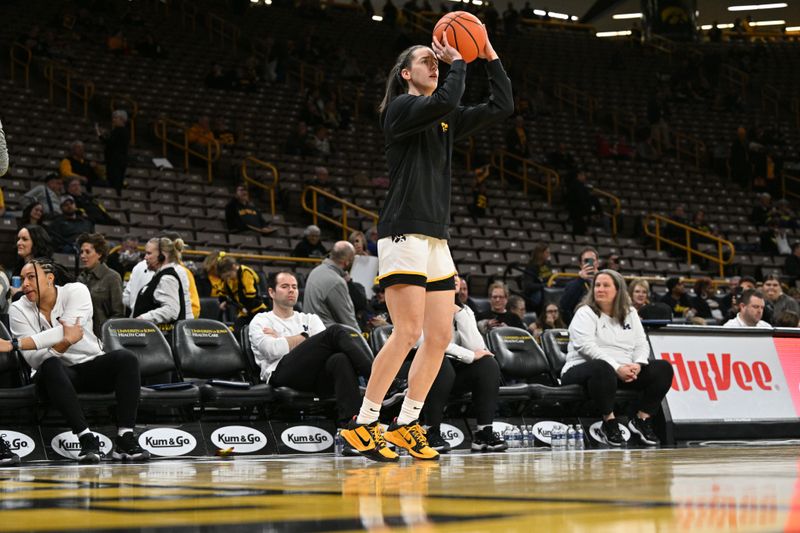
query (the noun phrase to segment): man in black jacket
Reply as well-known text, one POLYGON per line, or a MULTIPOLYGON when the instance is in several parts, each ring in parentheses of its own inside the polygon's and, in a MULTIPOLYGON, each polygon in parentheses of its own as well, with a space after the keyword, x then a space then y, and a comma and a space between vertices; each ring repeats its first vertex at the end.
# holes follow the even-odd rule
POLYGON ((94 224, 87 218, 78 212, 74 197, 67 195, 61 199, 61 208, 62 214, 54 218, 47 228, 49 234, 53 241, 56 251, 67 253, 76 253, 76 240, 82 233, 94 233, 94 224))
POLYGON ((110 186, 114 188, 119 194, 124 186, 124 182, 128 161, 128 149, 130 142, 130 134, 127 128, 128 115, 126 111, 118 109, 112 112, 112 117, 111 124, 112 128, 110 132, 106 132, 102 130, 96 124, 96 131, 98 138, 105 144, 105 152, 104 150, 107 180, 110 186))
POLYGON ((226 206, 225 211, 226 224, 228 229, 232 232, 253 232, 260 234, 267 235, 276 231, 276 228, 271 227, 257 207, 250 200, 248 188, 243 184, 238 184, 235 190, 235 194, 226 206))
POLYGON ((559 303, 561 314, 565 323, 568 325, 572 318, 576 308, 588 291, 591 285, 591 281, 598 270, 599 260, 599 255, 596 249, 592 247, 586 247, 581 252, 579 256, 579 264, 581 269, 578 275, 579 277, 569 282, 566 286, 559 303))
POLYGON ((95 200, 93 196, 83 190, 80 179, 74 178, 67 183, 67 193, 73 197, 78 210, 83 212, 90 221, 95 224, 116 225, 120 225, 119 221, 111 216, 100 203, 95 200))

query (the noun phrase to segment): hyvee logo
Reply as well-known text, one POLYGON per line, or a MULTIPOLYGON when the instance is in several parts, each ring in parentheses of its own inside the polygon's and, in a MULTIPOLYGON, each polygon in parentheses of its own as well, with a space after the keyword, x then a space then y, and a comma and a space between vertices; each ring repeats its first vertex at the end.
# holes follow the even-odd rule
MULTIPOLYGON (((591 425, 590 429, 590 433, 593 438, 597 441, 605 444, 606 441, 600 432, 600 428, 602 424, 602 421, 598 421, 591 425)), ((628 428, 624 424, 617 423, 623 437, 626 442, 630 440, 631 434, 628 428)))
POLYGON ((333 443, 333 438, 330 433, 320 428, 312 426, 294 426, 283 431, 281 437, 283 443, 287 446, 295 450, 303 452, 318 452, 328 449, 333 443))
MULTIPOLYGON (((72 459, 77 459, 81 449, 78 437, 71 431, 66 431, 55 436, 51 441, 51 446, 54 451, 65 458, 72 459)), ((92 432, 100 439, 100 451, 104 454, 110 454, 112 447, 112 443, 110 439, 104 435, 96 432, 92 432)))
POLYGON ((449 443, 451 447, 456 448, 464 442, 464 435, 462 431, 456 427, 448 424, 440 424, 440 432, 443 439, 449 443))
POLYGON ((169 428, 155 428, 142 433, 139 437, 139 445, 150 452, 155 455, 171 457, 184 455, 194 450, 197 443, 195 437, 188 433, 179 429, 169 428))
POLYGON ((662 352, 661 357, 673 365, 675 372, 671 389, 678 391, 687 391, 693 388, 706 392, 710 400, 714 401, 718 400, 718 391, 728 391, 734 383, 738 388, 744 391, 753 391, 753 383, 762 390, 767 391, 774 390, 771 385, 773 378, 770 370, 767 364, 761 361, 750 363, 742 361, 733 361, 730 353, 722 353, 720 360, 715 353, 706 353, 706 361, 685 361, 681 353, 674 353, 662 352))
POLYGON ((235 453, 250 453, 258 451, 264 448, 267 443, 267 438, 263 433, 253 428, 242 426, 225 426, 214 431, 211 435, 211 442, 219 449, 233 448, 235 453))
POLYGON ((21 458, 26 456, 33 452, 35 448, 35 442, 28 436, 22 433, 10 430, 0 430, 0 438, 3 438, 9 445, 11 451, 15 453, 21 458))
POLYGON ((533 427, 533 431, 535 438, 547 444, 551 444, 551 436, 553 431, 557 428, 566 431, 567 427, 566 425, 555 421, 542 421, 537 423, 533 427))

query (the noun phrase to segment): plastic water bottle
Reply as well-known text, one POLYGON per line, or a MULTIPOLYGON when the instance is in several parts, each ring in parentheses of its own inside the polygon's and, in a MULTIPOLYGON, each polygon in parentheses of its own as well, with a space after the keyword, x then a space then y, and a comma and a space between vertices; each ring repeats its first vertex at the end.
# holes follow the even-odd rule
POLYGON ((336 431, 334 438, 334 450, 335 456, 339 457, 343 456, 344 444, 344 440, 341 435, 340 431, 336 431))
POLYGON ((512 431, 512 438, 514 445, 512 446, 516 449, 521 448, 522 444, 522 434, 519 427, 514 427, 512 431))
POLYGON ((534 429, 532 425, 528 425, 527 430, 528 428, 528 440, 525 447, 532 448, 536 445, 535 444, 534 429))
POLYGON ((503 435, 503 440, 505 440, 508 446, 508 448, 513 448, 513 445, 511 428, 506 428, 503 432, 502 437, 503 435))
POLYGON ((529 446, 530 437, 529 432, 527 426, 522 426, 522 432, 521 447, 524 448, 528 448, 529 446))
POLYGON ((568 425, 566 433, 566 448, 571 449, 575 449, 576 439, 576 432, 572 426, 568 425))
POLYGON ((550 434, 551 442, 551 449, 554 451, 558 451, 561 446, 561 429, 558 425, 551 430, 551 436, 550 434))
POLYGON ((576 449, 584 449, 585 444, 584 443, 584 432, 583 427, 579 424, 575 424, 575 445, 576 449))

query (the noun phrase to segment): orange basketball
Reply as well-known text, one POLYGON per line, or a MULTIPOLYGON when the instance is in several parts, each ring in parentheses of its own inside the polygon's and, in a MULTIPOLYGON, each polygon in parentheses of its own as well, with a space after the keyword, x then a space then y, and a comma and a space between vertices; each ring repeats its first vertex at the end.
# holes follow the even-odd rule
POLYGON ((459 51, 465 62, 470 63, 476 59, 480 51, 484 48, 486 41, 486 31, 481 22, 476 16, 464 11, 454 11, 443 16, 435 25, 433 32, 434 37, 442 41, 442 36, 446 32, 448 43, 459 51))

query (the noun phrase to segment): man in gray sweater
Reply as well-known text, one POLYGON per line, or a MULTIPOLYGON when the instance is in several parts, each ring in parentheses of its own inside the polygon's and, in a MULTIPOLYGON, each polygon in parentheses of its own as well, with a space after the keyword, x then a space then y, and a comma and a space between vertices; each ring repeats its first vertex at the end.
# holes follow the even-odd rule
POLYGON ((327 328, 334 324, 341 324, 350 326, 360 331, 355 312, 354 305, 348 291, 346 276, 355 256, 355 251, 352 245, 347 241, 338 241, 333 247, 328 258, 311 271, 306 281, 303 302, 303 312, 317 314, 327 328))

